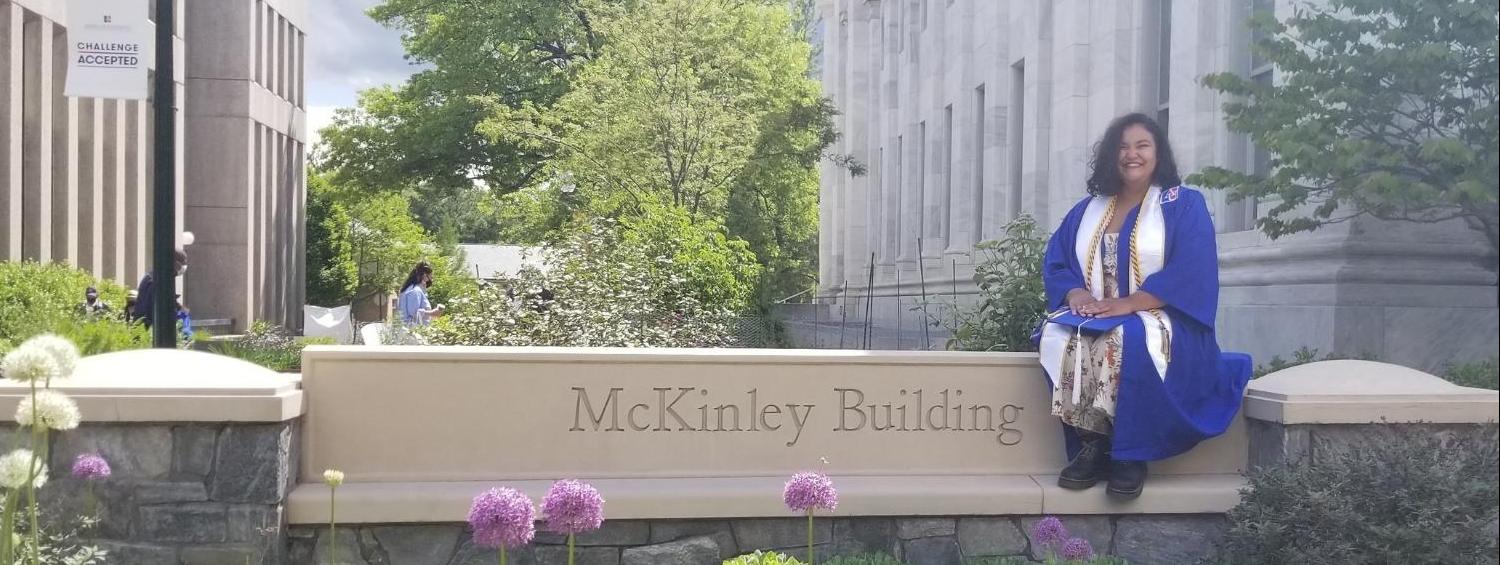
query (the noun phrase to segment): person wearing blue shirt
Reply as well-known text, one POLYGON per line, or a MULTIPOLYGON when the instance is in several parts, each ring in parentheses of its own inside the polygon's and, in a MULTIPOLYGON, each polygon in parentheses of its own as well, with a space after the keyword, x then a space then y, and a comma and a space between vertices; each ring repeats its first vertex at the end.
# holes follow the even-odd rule
POLYGON ((397 305, 397 312, 403 325, 409 327, 418 327, 428 325, 434 317, 441 316, 444 310, 442 306, 433 306, 430 302, 427 291, 433 280, 431 266, 426 262, 419 262, 413 269, 400 290, 397 305))

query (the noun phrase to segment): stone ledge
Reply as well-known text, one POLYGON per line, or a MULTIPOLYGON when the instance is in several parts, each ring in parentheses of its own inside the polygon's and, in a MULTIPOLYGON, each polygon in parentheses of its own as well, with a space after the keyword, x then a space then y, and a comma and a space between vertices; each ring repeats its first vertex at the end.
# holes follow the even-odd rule
POLYGON ((309 346, 304 352, 304 368, 319 361, 338 360, 377 362, 381 360, 467 362, 520 361, 530 363, 590 363, 613 362, 645 364, 733 364, 746 362, 770 365, 957 365, 1039 367, 1036 353, 961 352, 949 351, 889 351, 798 349, 549 347, 403 346, 309 346))
MULTIPOLYGON (((72 378, 54 382, 52 388, 67 394, 77 402, 86 422, 284 422, 302 416, 304 404, 299 377, 277 373, 239 359, 195 351, 149 349, 119 352, 82 358, 72 378)), ((23 383, 0 381, 0 422, 13 422, 16 405, 30 393, 23 383)))
MULTIPOLYGON (((1055 476, 1007 475, 961 476, 883 476, 835 477, 841 500, 838 510, 827 514, 834 517, 1083 514, 1149 514, 1224 513, 1238 503, 1244 480, 1238 475, 1162 475, 1151 478, 1146 493, 1138 500, 1122 504, 1107 498, 1103 484, 1086 492, 1069 492, 1055 487, 1055 476)), ((607 515, 612 519, 681 519, 787 517, 780 495, 786 477, 748 477, 740 478, 644 479, 599 479, 590 481, 606 498, 607 515)), ((533 481, 415 483, 346 483, 338 489, 338 522, 354 524, 462 522, 474 496, 485 489, 502 485, 519 489, 539 501, 551 482, 533 481)), ((323 484, 305 483, 297 486, 288 497, 288 519, 291 524, 327 524, 329 492, 323 484)))
POLYGON ((1432 375, 1414 369, 1378 362, 1351 360, 1338 360, 1312 363, 1289 368, 1253 381, 1247 388, 1244 409, 1247 418, 1284 424, 1361 424, 1387 422, 1392 423, 1472 423, 1495 422, 1500 408, 1500 392, 1458 386, 1432 375))

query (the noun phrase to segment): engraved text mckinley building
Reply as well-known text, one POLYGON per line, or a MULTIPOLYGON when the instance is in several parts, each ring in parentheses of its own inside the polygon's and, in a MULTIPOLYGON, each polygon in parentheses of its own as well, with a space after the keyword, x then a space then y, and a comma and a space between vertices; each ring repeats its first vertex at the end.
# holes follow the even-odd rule
POLYGON ((782 434, 787 447, 795 446, 808 426, 825 426, 833 432, 989 432, 1000 445, 1013 446, 1022 440, 1022 431, 1016 427, 1022 408, 1018 405, 965 401, 963 389, 902 389, 883 396, 852 388, 832 388, 825 398, 794 401, 768 398, 757 388, 722 395, 701 387, 672 387, 592 389, 574 386, 575 410, 569 432, 728 432, 782 434))

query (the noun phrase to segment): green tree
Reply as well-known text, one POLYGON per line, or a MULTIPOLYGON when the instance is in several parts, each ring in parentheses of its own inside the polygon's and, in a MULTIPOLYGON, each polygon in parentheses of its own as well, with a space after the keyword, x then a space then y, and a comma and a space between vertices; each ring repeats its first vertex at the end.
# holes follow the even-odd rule
POLYGON ((306 250, 307 295, 309 303, 326 306, 349 304, 353 299, 358 280, 358 265, 354 262, 353 248, 350 241, 352 220, 348 212, 341 203, 336 201, 325 175, 309 170, 308 176, 306 250))
POLYGON ((698 0, 658 0, 633 4, 617 16, 596 22, 608 42, 571 82, 570 90, 553 105, 491 103, 492 117, 479 127, 498 143, 515 145, 525 153, 550 155, 544 177, 554 188, 575 187, 559 203, 565 208, 605 216, 632 215, 658 205, 684 210, 693 221, 724 222, 731 237, 747 240, 776 285, 798 288, 810 284, 816 237, 816 162, 835 137, 831 122, 833 112, 808 74, 808 45, 797 34, 789 4, 778 1, 698 0))
POLYGON ((1280 81, 1270 85, 1225 72, 1205 77, 1206 86, 1236 97, 1225 106, 1229 128, 1246 134, 1270 155, 1270 174, 1256 176, 1212 166, 1190 180, 1201 185, 1230 189, 1234 199, 1252 198, 1271 203, 1258 225, 1272 238, 1363 215, 1392 220, 1432 222, 1458 219, 1485 236, 1492 249, 1498 249, 1497 228, 1500 224, 1500 114, 1496 114, 1500 75, 1497 65, 1497 25, 1500 21, 1500 5, 1493 0, 1332 0, 1325 5, 1298 6, 1295 15, 1283 22, 1258 13, 1251 24, 1265 35, 1253 48, 1276 67, 1280 81))
POLYGON ((469 241, 492 241, 497 229, 495 197, 533 184, 548 155, 531 152, 478 133, 475 127, 487 114, 474 97, 485 96, 488 103, 549 105, 564 93, 579 64, 592 58, 604 41, 592 22, 627 0, 509 0, 505 2, 434 2, 430 0, 386 0, 368 12, 380 23, 403 31, 403 42, 410 62, 427 66, 399 87, 380 87, 362 93, 357 107, 340 110, 322 134, 318 165, 335 173, 339 185, 366 191, 402 192, 411 198, 413 212, 426 230, 437 232, 448 222, 459 238, 469 241))

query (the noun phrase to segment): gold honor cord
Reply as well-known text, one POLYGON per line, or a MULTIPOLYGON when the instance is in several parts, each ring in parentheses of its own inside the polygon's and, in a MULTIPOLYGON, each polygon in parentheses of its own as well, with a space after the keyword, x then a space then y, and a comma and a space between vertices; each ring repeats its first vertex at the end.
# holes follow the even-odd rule
MULTIPOLYGON (((1095 255, 1098 251, 1105 231, 1112 220, 1117 208, 1117 196, 1111 196, 1103 218, 1094 231, 1086 258, 1084 285, 1092 296, 1092 277, 1095 255)), ((1132 231, 1129 244, 1131 278, 1137 291, 1143 286, 1143 277, 1138 250, 1138 238, 1141 231, 1140 220, 1146 209, 1146 203, 1143 199, 1137 219, 1137 224, 1132 231)), ((1171 339, 1170 332, 1158 309, 1147 310, 1156 320, 1160 329, 1166 337, 1162 347, 1165 358, 1170 362, 1171 355, 1170 346, 1171 339)), ((1081 336, 1081 324, 1075 333, 1075 358, 1080 358, 1081 336)), ((1075 384, 1075 398, 1077 393, 1075 384)))

